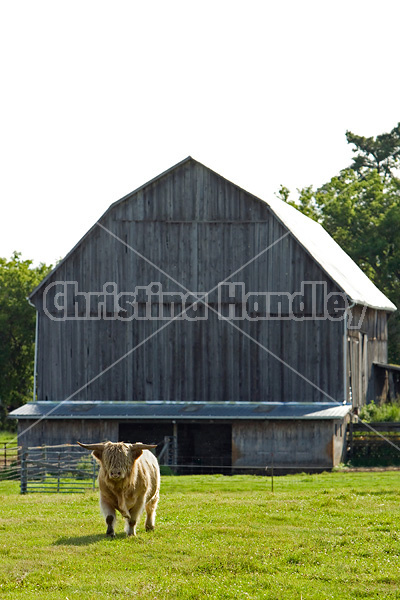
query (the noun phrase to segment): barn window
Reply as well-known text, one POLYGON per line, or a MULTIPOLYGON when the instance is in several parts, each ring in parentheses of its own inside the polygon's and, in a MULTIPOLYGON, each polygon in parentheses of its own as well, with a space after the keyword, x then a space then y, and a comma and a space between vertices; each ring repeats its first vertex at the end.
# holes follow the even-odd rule
POLYGON ((342 424, 335 424, 335 436, 338 436, 342 437, 343 435, 343 428, 342 424))

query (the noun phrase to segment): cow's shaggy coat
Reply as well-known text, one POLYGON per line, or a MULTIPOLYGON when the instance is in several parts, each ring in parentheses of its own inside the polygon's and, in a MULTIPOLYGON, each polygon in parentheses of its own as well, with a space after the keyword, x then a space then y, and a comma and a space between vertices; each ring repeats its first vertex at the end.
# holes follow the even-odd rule
POLYGON ((108 536, 115 537, 116 510, 118 510, 125 519, 125 532, 129 535, 136 535, 136 525, 144 508, 147 515, 145 525, 146 531, 154 530, 155 524, 155 514, 159 499, 160 479, 160 471, 156 457, 148 450, 156 446, 138 443, 130 444, 121 442, 117 443, 107 442, 100 444, 84 444, 77 442, 83 447, 92 451, 92 455, 100 464, 99 478, 100 500, 100 506, 106 520, 108 536))

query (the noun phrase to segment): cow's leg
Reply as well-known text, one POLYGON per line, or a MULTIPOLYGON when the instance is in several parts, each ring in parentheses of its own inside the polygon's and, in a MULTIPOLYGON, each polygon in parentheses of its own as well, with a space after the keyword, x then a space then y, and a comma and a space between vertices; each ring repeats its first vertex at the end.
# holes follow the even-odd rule
POLYGON ((125 520, 125 531, 127 536, 136 535, 136 526, 144 507, 144 499, 139 499, 136 503, 134 507, 129 510, 130 518, 125 520))
POLYGON ((116 516, 115 509, 104 500, 100 497, 100 507, 106 521, 107 527, 106 535, 111 537, 115 537, 115 533, 114 529, 116 520, 116 516))
POLYGON ((125 532, 127 536, 136 536, 136 521, 134 521, 130 518, 126 518, 125 521, 125 532))
POLYGON ((155 522, 156 510, 159 499, 159 491, 157 490, 156 494, 150 499, 146 505, 146 510, 147 516, 145 526, 146 531, 151 531, 155 529, 155 522))

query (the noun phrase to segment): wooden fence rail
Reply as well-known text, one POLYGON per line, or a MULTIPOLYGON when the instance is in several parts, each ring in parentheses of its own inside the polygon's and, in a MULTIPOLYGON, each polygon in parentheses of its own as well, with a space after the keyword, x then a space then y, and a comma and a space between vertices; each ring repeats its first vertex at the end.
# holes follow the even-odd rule
POLYGON ((19 470, 20 480, 20 489, 22 494, 28 493, 47 492, 70 493, 83 492, 88 489, 94 489, 98 471, 97 462, 86 452, 76 445, 61 445, 57 446, 20 447, 20 466, 19 470))
POLYGON ((5 480, 18 479, 20 471, 20 450, 18 446, 14 443, 2 443, 0 446, 0 480, 5 480))

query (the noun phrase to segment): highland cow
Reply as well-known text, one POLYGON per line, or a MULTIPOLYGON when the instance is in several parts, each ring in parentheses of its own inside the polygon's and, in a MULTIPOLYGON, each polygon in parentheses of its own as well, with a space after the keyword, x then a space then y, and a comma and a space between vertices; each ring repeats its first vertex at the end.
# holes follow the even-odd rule
POLYGON ((139 443, 107 442, 95 444, 84 444, 77 442, 80 446, 92 451, 92 455, 100 464, 99 478, 100 500, 100 507, 106 521, 107 527, 106 536, 115 537, 116 510, 118 510, 125 519, 125 531, 128 536, 136 534, 136 526, 141 514, 145 508, 147 515, 145 525, 146 531, 154 530, 156 509, 159 500, 160 478, 160 472, 157 458, 148 450, 157 446, 139 443))

